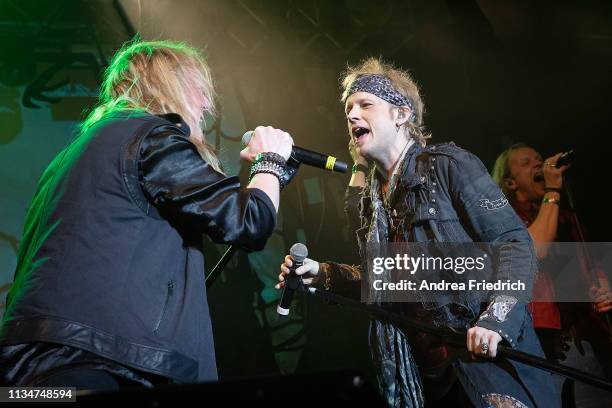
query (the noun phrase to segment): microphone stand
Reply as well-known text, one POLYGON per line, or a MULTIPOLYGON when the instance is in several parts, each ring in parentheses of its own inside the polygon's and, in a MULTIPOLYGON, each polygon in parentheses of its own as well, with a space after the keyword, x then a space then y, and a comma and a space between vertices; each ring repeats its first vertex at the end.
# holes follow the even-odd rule
POLYGON ((236 251, 237 247, 231 244, 211 271, 205 278, 206 286, 207 290, 209 289, 228 263, 236 251))
MULTIPOLYGON (((460 347, 465 347, 466 341, 466 334, 442 327, 438 327, 401 315, 396 314, 375 305, 363 303, 357 300, 342 296, 311 286, 301 284, 298 289, 310 295, 344 306, 353 308, 373 315, 382 320, 386 320, 397 324, 441 337, 448 344, 460 347)), ((514 360, 540 369, 585 383, 612 392, 612 383, 605 379, 564 365, 553 363, 543 358, 513 349, 499 344, 497 356, 514 360)))

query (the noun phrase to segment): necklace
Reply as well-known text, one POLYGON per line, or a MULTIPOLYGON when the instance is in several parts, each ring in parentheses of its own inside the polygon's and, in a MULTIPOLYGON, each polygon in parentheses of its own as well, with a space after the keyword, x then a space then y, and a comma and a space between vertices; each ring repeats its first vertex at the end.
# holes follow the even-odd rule
POLYGON ((394 235, 397 226, 393 218, 398 216, 396 210, 391 208, 392 199, 397 189, 398 181, 399 178, 403 172, 406 154, 414 142, 414 139, 409 139, 401 152, 392 172, 387 189, 387 191, 383 191, 382 185, 380 190, 384 212, 387 219, 388 220, 389 230, 387 237, 394 235))
POLYGON ((397 185, 397 180, 403 172, 403 166, 405 157, 407 152, 414 142, 415 140, 409 139, 401 152, 397 161, 394 166, 388 185, 387 191, 386 192, 381 189, 382 198, 385 203, 390 203, 392 196, 396 189, 397 185))

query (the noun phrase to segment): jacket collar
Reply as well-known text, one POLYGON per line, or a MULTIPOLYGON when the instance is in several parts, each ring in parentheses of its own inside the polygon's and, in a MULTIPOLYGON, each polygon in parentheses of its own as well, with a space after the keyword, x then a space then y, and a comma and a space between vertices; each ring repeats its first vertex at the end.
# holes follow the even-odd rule
POLYGON ((186 135, 190 135, 190 128, 180 115, 176 113, 166 113, 168 114, 163 114, 155 115, 170 122, 182 130, 186 135))
POLYGON ((420 144, 415 142, 410 148, 406 154, 404 158, 404 163, 402 163, 403 168, 402 171, 401 181, 409 191, 410 190, 414 189, 424 184, 424 181, 418 173, 417 170, 417 159, 419 155, 423 152, 424 148, 420 144))

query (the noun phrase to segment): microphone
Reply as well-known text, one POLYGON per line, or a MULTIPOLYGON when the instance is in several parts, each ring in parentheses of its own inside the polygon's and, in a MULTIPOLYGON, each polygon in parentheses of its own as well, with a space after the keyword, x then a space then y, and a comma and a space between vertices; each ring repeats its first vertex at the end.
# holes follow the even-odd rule
POLYGON ((308 255, 308 251, 305 245, 300 243, 295 243, 290 249, 290 253, 293 263, 289 273, 286 277, 285 284, 279 305, 277 307, 277 313, 284 316, 288 316, 290 312, 290 306, 294 292, 302 285, 302 280, 300 276, 295 273, 295 270, 302 265, 304 260, 308 255))
POLYGON ((559 158, 555 164, 555 167, 559 168, 565 165, 567 165, 572 164, 574 157, 574 153, 573 149, 563 153, 559 158))
MULTIPOLYGON (((337 160, 336 157, 315 152, 310 150, 295 146, 293 146, 291 156, 290 158, 300 163, 336 172, 346 173, 348 168, 348 164, 337 160)), ((254 133, 254 131, 246 131, 242 138, 242 144, 246 147, 254 133)))

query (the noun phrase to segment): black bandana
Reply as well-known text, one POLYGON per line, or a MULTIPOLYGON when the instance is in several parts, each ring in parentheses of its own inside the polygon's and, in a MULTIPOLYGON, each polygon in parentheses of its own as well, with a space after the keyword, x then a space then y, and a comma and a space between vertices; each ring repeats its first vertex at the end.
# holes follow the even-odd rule
POLYGON ((346 96, 347 97, 357 92, 365 92, 370 93, 382 99, 391 104, 399 107, 404 106, 408 106, 411 111, 410 122, 416 122, 416 112, 413 104, 411 100, 400 93, 393 85, 390 79, 383 75, 373 74, 364 74, 357 77, 352 83, 346 96))

